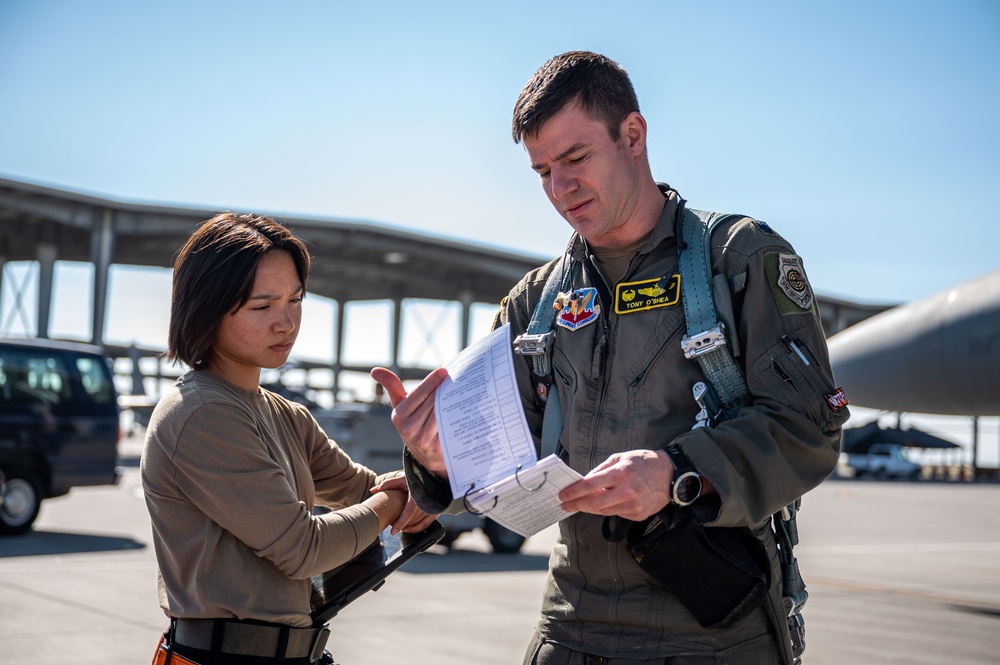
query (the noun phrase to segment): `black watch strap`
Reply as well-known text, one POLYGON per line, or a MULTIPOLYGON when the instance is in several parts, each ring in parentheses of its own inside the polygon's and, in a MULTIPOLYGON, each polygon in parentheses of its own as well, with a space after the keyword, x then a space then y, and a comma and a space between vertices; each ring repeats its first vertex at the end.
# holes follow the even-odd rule
POLYGON ((688 457, 674 444, 669 444, 665 450, 674 466, 674 474, 671 482, 670 491, 671 500, 678 505, 683 507, 692 504, 700 497, 702 489, 702 477, 694 468, 688 457))

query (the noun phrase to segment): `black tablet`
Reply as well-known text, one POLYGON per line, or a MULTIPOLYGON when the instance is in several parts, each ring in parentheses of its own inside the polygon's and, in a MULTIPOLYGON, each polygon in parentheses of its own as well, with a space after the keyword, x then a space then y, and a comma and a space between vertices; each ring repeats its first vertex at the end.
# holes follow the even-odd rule
POLYGON ((322 625, 338 614, 341 609, 365 593, 376 590, 384 583, 386 577, 407 561, 441 540, 446 533, 442 524, 435 520, 431 526, 416 534, 399 533, 391 536, 389 527, 382 531, 376 541, 362 553, 344 565, 313 578, 313 592, 311 617, 315 625, 322 625))

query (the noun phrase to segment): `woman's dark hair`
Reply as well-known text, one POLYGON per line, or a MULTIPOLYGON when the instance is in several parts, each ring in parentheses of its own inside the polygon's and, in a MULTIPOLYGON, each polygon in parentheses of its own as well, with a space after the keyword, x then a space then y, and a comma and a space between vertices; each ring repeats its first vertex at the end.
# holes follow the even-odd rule
POLYGON ((593 118, 603 122, 613 140, 618 140, 621 124, 630 113, 639 111, 637 97, 627 73, 619 64, 603 55, 584 51, 573 51, 556 56, 542 65, 523 88, 515 105, 512 122, 512 135, 514 142, 519 144, 525 136, 534 138, 545 123, 571 102, 578 101, 583 109, 593 118))
POLYGON ((212 360, 218 327, 224 316, 233 313, 249 300, 260 259, 269 251, 284 250, 292 257, 304 294, 310 267, 310 257, 304 244, 282 225, 267 216, 223 212, 204 222, 181 249, 174 265, 171 312, 166 357, 173 362, 181 361, 196 369, 204 369, 212 360))

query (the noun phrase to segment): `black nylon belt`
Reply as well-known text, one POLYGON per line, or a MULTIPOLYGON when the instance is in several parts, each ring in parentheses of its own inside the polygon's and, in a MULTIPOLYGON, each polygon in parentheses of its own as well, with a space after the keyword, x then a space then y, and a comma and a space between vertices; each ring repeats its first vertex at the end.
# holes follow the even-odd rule
POLYGON ((322 654, 329 631, 325 628, 299 628, 238 622, 233 620, 211 619, 175 619, 173 641, 177 644, 205 651, 212 651, 213 630, 217 622, 223 625, 221 642, 218 646, 218 653, 273 658, 282 656, 277 653, 283 629, 287 630, 288 635, 284 658, 302 658, 311 657, 315 653, 322 654), (324 644, 316 644, 321 637, 324 644))

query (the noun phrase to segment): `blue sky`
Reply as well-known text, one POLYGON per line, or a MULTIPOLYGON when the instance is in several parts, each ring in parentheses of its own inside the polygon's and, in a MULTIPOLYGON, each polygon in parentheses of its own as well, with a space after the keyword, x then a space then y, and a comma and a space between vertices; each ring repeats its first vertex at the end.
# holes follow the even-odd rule
MULTIPOLYGON (((675 186, 693 207, 749 214, 767 221, 797 247, 817 292, 878 304, 916 299, 999 268, 1000 238, 1000 4, 992 0, 779 1, 531 2, 168 2, 2 0, 0 9, 0 175, 127 201, 357 219, 549 257, 562 251, 569 229, 549 206, 521 148, 509 139, 510 112, 519 90, 542 61, 568 49, 603 51, 629 70, 650 129, 648 143, 654 176, 675 186)), ((108 339, 165 340, 169 279, 165 271, 115 270, 108 339)), ((90 273, 85 266, 61 264, 58 269, 54 334, 85 334, 90 273)), ((17 329, 12 288, 28 267, 10 265, 5 279, 0 329, 17 329)), ((324 309, 311 330, 328 336, 331 320, 324 309)), ((430 312, 427 322, 451 315, 430 312)))
POLYGON ((568 235, 565 223, 550 209, 520 147, 509 139, 510 108, 523 83, 546 58, 569 49, 603 51, 629 69, 650 127, 649 148, 655 177, 674 185, 695 207, 747 213, 766 220, 796 245, 818 292, 871 301, 900 301, 925 296, 998 267, 1000 188, 1000 3, 989 1, 683 2, 664 0, 618 7, 606 2, 181 2, 159 3, 4 0, 0 13, 0 174, 119 199, 362 219, 547 256, 559 253, 568 235))

